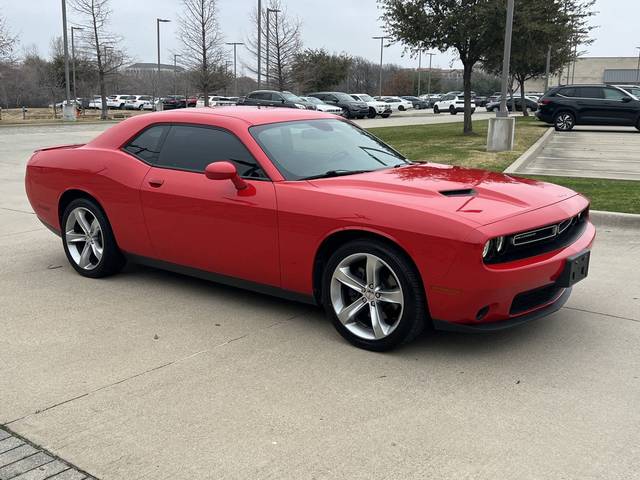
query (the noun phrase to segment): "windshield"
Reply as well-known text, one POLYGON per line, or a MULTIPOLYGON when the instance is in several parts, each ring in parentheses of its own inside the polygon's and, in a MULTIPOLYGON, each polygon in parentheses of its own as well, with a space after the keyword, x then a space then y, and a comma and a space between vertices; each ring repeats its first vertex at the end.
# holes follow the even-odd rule
POLYGON ((639 98, 640 98, 640 87, 629 86, 625 86, 620 88, 635 96, 639 98))
POLYGON ((334 93, 335 97, 337 97, 339 101, 342 101, 351 102, 355 100, 349 95, 344 93, 334 93))
POLYGON ((321 176, 330 172, 342 174, 352 172, 376 170, 409 163, 403 156, 364 130, 344 121, 333 119, 318 119, 270 124, 252 127, 250 132, 277 168, 287 180, 298 180, 316 176, 321 176))
POLYGON ((316 104, 322 104, 325 102, 323 102, 319 99, 315 97, 304 97, 304 100, 311 103, 316 104))
POLYGON ((302 99, 299 97, 291 93, 287 92, 283 92, 282 95, 285 99, 294 102, 302 102, 302 99))
POLYGON ((359 97, 362 101, 367 102, 371 102, 375 101, 372 97, 366 94, 362 95, 359 95, 359 97))

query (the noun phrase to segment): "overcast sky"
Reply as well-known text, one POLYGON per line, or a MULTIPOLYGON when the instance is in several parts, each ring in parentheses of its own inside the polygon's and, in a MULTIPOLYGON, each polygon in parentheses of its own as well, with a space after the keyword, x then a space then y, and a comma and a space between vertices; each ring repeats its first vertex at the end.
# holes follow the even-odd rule
MULTIPOLYGON (((305 47, 318 48, 322 47, 332 52, 345 52, 379 61, 379 42, 370 38, 383 32, 376 0, 282 0, 290 15, 298 17, 302 22, 303 42, 305 47)), ((124 48, 135 61, 156 62, 155 17, 174 19, 181 14, 181 0, 111 0, 112 11, 111 30, 124 38, 124 48)), ((595 43, 587 48, 589 56, 635 56, 639 52, 634 48, 640 45, 637 24, 640 17, 640 0, 598 0, 596 7, 598 14, 593 23, 600 26, 594 33, 595 43)), ((41 54, 48 55, 50 41, 55 36, 61 35, 61 0, 0 0, 0 11, 7 18, 13 32, 19 34, 22 48, 35 45, 41 54)), ((226 41, 245 41, 251 27, 247 18, 258 0, 218 0, 221 25, 226 41)), ((176 37, 176 22, 161 25, 162 59, 164 63, 172 63, 172 52, 179 50, 179 43, 176 37)), ((385 62, 392 62, 407 66, 416 66, 418 61, 402 56, 402 45, 393 45, 385 49, 385 62)), ((434 65, 445 68, 458 65, 450 53, 438 53, 433 59, 434 65)), ((250 60, 239 47, 239 74, 243 62, 250 60)), ((73 22, 75 14, 69 9, 69 21, 73 22)))

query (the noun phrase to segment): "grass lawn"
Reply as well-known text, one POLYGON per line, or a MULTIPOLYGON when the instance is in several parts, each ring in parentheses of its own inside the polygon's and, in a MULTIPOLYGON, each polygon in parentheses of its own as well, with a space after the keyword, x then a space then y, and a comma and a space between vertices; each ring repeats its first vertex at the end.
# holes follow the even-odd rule
MULTIPOLYGON (((371 132, 388 143, 414 161, 430 161, 461 166, 482 168, 494 171, 503 171, 541 137, 549 127, 533 118, 516 117, 516 140, 513 152, 490 153, 486 151, 488 120, 474 121, 474 135, 462 135, 462 123, 453 123, 395 127, 371 128, 371 132)), ((532 176, 532 178, 565 186, 583 194, 591 200, 591 209, 600 210, 640 214, 640 182, 567 177, 532 176)))

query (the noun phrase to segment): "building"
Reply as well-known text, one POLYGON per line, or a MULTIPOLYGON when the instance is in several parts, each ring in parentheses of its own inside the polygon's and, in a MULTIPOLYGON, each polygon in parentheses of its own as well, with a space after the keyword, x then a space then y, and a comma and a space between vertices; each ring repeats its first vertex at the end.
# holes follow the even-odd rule
MULTIPOLYGON (((640 60, 636 57, 583 57, 577 59, 576 62, 564 68, 560 76, 556 75, 550 77, 549 85, 550 87, 562 84, 599 84, 603 83, 622 84, 640 84, 640 60)), ((542 92, 544 89, 545 81, 544 77, 526 82, 525 92, 542 92)))
MULTIPOLYGON (((126 73, 134 75, 142 75, 146 74, 150 72, 152 73, 157 72, 158 67, 158 63, 135 63, 127 66, 122 70, 126 73)), ((175 68, 175 71, 179 73, 184 71, 184 68, 179 66, 175 66, 172 64, 164 64, 160 63, 160 72, 169 72, 173 73, 175 68)))

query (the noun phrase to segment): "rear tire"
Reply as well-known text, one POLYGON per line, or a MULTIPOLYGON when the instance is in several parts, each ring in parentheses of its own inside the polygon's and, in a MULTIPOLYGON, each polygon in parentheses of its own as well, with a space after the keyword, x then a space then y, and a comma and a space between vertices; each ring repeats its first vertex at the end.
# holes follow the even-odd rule
POLYGON ((457 113, 457 111, 455 107, 451 106, 449 109, 450 114, 452 115, 456 115, 457 113))
POLYGON ((400 111, 405 111, 405 107, 401 105, 398 107, 399 112, 400 111))
POLYGON ((338 248, 328 261, 322 279, 322 302, 327 314, 340 334, 354 346, 373 351, 386 351, 416 338, 423 329, 428 318, 425 294, 419 274, 410 260, 398 249, 382 241, 372 239, 352 241, 338 248))
POLYGON ((91 278, 101 278, 117 273, 124 267, 126 261, 118 247, 109 222, 103 211, 94 201, 84 198, 80 198, 70 202, 63 212, 61 224, 63 247, 68 260, 72 266, 80 275, 91 278))
POLYGON ((554 127, 556 131, 570 131, 574 128, 575 124, 575 118, 573 114, 569 112, 559 112, 554 118, 554 127))
POLYGON ((389 118, 391 114, 392 113, 385 113, 380 115, 382 116, 380 117, 385 118, 389 118))

